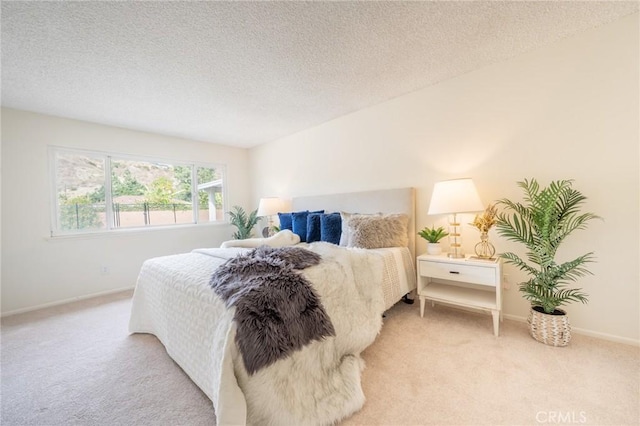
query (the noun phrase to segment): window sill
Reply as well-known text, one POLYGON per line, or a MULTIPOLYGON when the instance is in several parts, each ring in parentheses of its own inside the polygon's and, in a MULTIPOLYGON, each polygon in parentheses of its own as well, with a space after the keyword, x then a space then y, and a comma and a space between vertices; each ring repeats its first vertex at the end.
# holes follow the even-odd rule
POLYGON ((159 225, 150 227, 136 227, 99 231, 90 231, 74 233, 68 233, 54 234, 43 238, 48 241, 60 241, 73 240, 94 239, 116 237, 145 234, 150 232, 165 231, 192 230, 197 228, 226 226, 231 224, 227 221, 220 221, 218 222, 211 222, 196 224, 170 225, 163 226, 159 225))

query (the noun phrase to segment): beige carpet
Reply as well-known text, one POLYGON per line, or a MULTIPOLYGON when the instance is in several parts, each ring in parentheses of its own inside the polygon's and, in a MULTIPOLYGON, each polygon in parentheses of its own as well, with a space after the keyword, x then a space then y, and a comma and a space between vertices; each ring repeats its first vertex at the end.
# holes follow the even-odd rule
MULTIPOLYGON (((424 318, 420 318, 418 306, 400 303, 388 313, 381 335, 364 354, 368 366, 362 375, 367 402, 361 411, 344 421, 343 425, 516 425, 561 424, 634 425, 640 424, 640 348, 575 335, 569 347, 553 348, 538 343, 528 336, 525 324, 505 320, 499 338, 493 337, 490 316, 466 312, 441 306, 428 308, 424 318)), ((215 425, 215 415, 210 402, 167 355, 162 346, 153 336, 126 334, 131 294, 127 292, 2 319, 1 344, 1 425, 215 425)))

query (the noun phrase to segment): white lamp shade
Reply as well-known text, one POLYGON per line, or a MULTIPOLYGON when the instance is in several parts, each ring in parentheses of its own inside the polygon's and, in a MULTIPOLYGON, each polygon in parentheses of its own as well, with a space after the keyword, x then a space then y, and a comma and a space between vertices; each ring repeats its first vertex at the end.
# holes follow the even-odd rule
POLYGON ((475 186, 471 178, 464 178, 437 182, 434 186, 429 208, 428 215, 446 214, 472 212, 483 211, 484 207, 481 201, 475 186))
POLYGON ((276 214, 279 212, 284 212, 288 210, 287 203, 283 200, 277 197, 268 197, 260 199, 257 216, 261 217, 266 216, 271 216, 276 214))

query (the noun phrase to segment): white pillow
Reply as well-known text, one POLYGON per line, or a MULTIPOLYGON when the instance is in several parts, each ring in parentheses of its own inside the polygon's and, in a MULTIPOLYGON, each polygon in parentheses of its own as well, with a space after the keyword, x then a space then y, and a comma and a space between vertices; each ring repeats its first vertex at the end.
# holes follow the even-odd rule
POLYGON ((348 222, 349 218, 354 214, 341 211, 340 213, 341 217, 341 233, 339 245, 342 246, 346 247, 348 242, 348 222))
POLYGON ((300 237, 290 230, 283 230, 268 238, 253 238, 238 240, 231 240, 223 242, 220 247, 221 248, 239 247, 246 248, 255 248, 264 245, 272 247, 282 247, 294 245, 300 243, 300 237))

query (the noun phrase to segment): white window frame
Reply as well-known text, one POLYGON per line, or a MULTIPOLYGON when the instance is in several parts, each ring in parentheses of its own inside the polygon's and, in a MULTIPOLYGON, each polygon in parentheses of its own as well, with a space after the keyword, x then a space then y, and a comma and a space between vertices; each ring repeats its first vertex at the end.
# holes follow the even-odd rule
POLYGON ((121 153, 81 149, 50 145, 48 149, 48 154, 50 177, 50 233, 51 237, 97 234, 104 234, 127 233, 133 231, 147 231, 179 227, 200 226, 222 224, 228 224, 227 215, 222 221, 199 221, 199 200, 197 176, 197 167, 214 168, 221 174, 222 183, 223 211, 227 212, 228 194, 226 165, 221 163, 210 163, 179 160, 121 153), (192 223, 182 223, 119 227, 113 227, 113 207, 111 173, 111 165, 112 159, 158 163, 165 163, 172 166, 191 167, 191 198, 193 219, 192 223), (62 230, 58 228, 59 199, 57 189, 58 164, 55 157, 60 153, 67 154, 85 155, 103 159, 105 175, 104 179, 105 197, 105 208, 106 220, 105 229, 84 229, 62 230))

